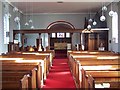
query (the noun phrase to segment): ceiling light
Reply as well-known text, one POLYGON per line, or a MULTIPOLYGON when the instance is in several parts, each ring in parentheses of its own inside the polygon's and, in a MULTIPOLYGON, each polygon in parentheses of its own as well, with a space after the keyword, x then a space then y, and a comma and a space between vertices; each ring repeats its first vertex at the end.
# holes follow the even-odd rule
POLYGON ((30 18, 29 22, 32 23, 32 20, 30 18))
POLYGON ((109 17, 110 15, 112 17, 114 13, 114 11, 112 9, 112 2, 111 4, 111 9, 109 13, 109 17))
POLYGON ((31 29, 34 29, 34 26, 31 26, 31 29))
POLYGON ((112 17, 114 13, 115 12, 111 10, 109 13, 109 17, 110 15, 112 17))
POLYGON ((26 26, 30 25, 26 22, 25 25, 26 26))
POLYGON ((15 17, 14 20, 15 22, 19 22, 20 20, 20 18, 19 17, 15 17))
POLYGON ((94 19, 93 25, 95 26, 97 23, 94 19))
POLYGON ((13 10, 13 12, 17 12, 18 10, 18 8, 14 7, 13 10))
POLYGON ((104 15, 103 14, 100 18, 100 21, 105 21, 105 19, 106 19, 104 15))
POLYGON ((94 21, 90 18, 89 21, 90 22, 94 21))
POLYGON ((103 6, 102 9, 102 11, 107 11, 107 7, 105 6, 103 6))
POLYGON ((90 29, 91 29, 91 25, 88 25, 87 28, 90 29))

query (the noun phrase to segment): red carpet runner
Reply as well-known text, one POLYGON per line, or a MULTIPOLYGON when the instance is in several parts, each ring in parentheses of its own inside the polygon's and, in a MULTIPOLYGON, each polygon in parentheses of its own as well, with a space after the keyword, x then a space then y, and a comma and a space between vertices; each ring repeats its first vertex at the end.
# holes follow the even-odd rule
POLYGON ((51 68, 49 73, 45 82, 45 84, 43 88, 76 88, 75 85, 72 75, 71 75, 69 67, 67 61, 68 63, 68 59, 54 59, 53 62, 53 66, 51 68))

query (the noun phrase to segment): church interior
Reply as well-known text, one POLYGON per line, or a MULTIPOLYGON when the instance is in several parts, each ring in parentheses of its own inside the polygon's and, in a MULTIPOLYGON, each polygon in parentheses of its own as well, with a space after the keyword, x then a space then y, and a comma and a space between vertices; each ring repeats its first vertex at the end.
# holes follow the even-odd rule
POLYGON ((97 1, 93 0, 73 0, 75 1, 69 0, 70 1, 64 0, 19 0, 1 0, 0 3, 0 67, 0 90, 13 90, 11 89, 19 90, 26 89, 24 90, 33 89, 54 89, 70 89, 74 90, 79 89, 95 89, 99 88, 116 89, 120 89, 120 62, 119 64, 120 56, 120 25, 119 27, 120 19, 120 0, 101 0, 97 1))

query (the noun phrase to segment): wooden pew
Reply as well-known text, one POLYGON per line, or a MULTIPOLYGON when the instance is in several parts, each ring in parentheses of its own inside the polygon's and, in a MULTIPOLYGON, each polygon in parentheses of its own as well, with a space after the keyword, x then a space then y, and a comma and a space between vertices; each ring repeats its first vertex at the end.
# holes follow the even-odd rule
POLYGON ((36 81, 36 74, 37 76, 36 72, 37 74, 35 67, 35 65, 33 66, 19 65, 2 65, 2 69, 3 73, 5 71, 11 72, 9 71, 14 72, 18 72, 16 71, 20 72, 24 72, 29 73, 30 77, 31 75, 30 80, 31 78, 30 82, 31 80, 31 84, 30 88, 37 88, 36 84, 37 86, 36 81))
MULTIPOLYGON (((37 62, 41 62, 42 71, 41 84, 42 86, 44 82, 44 81, 46 78, 47 74, 49 70, 49 62, 50 58, 49 60, 49 55, 44 54, 46 55, 39 54, 41 55, 27 54, 9 54, 1 57, 4 58, 19 58, 23 59, 23 61, 29 60, 30 62, 34 60, 39 61, 37 62)), ((20 61, 21 63, 21 60, 16 60, 18 63, 20 61)))
MULTIPOLYGON (((86 71, 82 68, 80 68, 79 74, 80 78, 78 79, 79 81, 79 88, 89 88, 93 89, 94 88, 99 88, 97 87, 96 87, 98 84, 106 84, 106 83, 110 85, 109 89, 110 88, 120 88, 120 76, 119 75, 120 71, 106 71, 102 70, 104 71, 99 70, 95 71, 86 71)), ((103 87, 101 88, 109 88, 107 87, 109 86, 106 87, 103 85, 104 86, 100 85, 103 87)), ((100 89, 101 87, 99 87, 100 89)))
MULTIPOLYGON (((110 85, 111 86, 106 88, 120 88, 120 76, 119 75, 120 71, 86 71, 87 76, 89 73, 93 78, 94 80, 94 84, 100 84, 109 83, 110 85)), ((87 82, 85 83, 85 87, 88 87, 87 82)), ((95 85, 93 85, 94 87, 92 88, 95 88, 95 85)), ((97 87, 96 86, 96 88, 97 88, 97 87)))
MULTIPOLYGON (((120 70, 119 66, 120 68, 120 65, 111 65, 107 64, 109 65, 103 65, 105 64, 101 65, 103 64, 95 65, 93 67, 93 63, 92 66, 84 66, 85 65, 81 66, 83 65, 79 62, 74 63, 77 65, 73 68, 73 75, 76 79, 76 81, 79 85, 80 74, 81 76, 80 72, 81 70, 79 69, 83 68, 88 71, 98 71, 98 70, 102 71, 111 70, 111 71, 120 70)), ((104 63, 104 62, 103 61, 103 63, 104 63)))
MULTIPOLYGON (((82 51, 73 51, 69 52, 68 50, 68 58, 71 58, 71 56, 74 58, 93 58, 97 59, 97 56, 103 56, 101 57, 106 56, 120 56, 120 54, 116 54, 111 52, 96 52, 82 51)), ((119 58, 120 60, 120 57, 119 58)), ((117 58, 116 57, 116 59, 117 59, 117 58)))
POLYGON ((67 54, 68 57, 70 54, 74 54, 87 55, 105 55, 103 54, 110 55, 118 55, 118 54, 108 51, 68 51, 67 54))
MULTIPOLYGON (((86 70, 86 72, 91 72, 91 71, 95 71, 98 74, 98 72, 97 71, 100 71, 100 74, 102 78, 105 78, 104 82, 106 80, 106 78, 109 78, 109 79, 113 82, 116 82, 116 81, 114 81, 115 78, 117 78, 116 80, 118 81, 118 76, 114 76, 113 79, 110 79, 112 77, 109 75, 109 73, 106 73, 106 70, 109 70, 109 72, 110 72, 110 70, 113 70, 111 71, 112 73, 110 73, 111 74, 113 75, 114 70, 120 70, 120 68, 119 68, 120 65, 111 65, 112 67, 108 68, 105 69, 103 68, 101 69, 101 68, 97 68, 97 66, 92 67, 92 66, 89 66, 89 68, 85 68, 85 67, 88 67, 88 66, 81 66, 80 63, 77 64, 76 71, 74 75, 75 75, 75 77, 78 84, 80 85, 78 85, 80 88, 84 88, 86 86, 82 84, 83 83, 83 79, 82 82, 81 81, 79 82, 79 80, 81 80, 80 77, 84 76, 83 72, 81 71, 81 68, 84 68, 86 70), (105 75, 108 74, 109 77, 102 77, 102 74, 105 75), (101 73, 102 71, 105 71, 103 73, 101 73), (95 67, 96 67, 96 68, 95 67), (113 72, 112 71, 113 71, 113 72), (82 73, 82 74, 81 74, 82 73)), ((91 76, 93 76, 93 74, 90 73, 87 73, 87 74, 91 74, 91 76)), ((117 74, 118 75, 118 73, 119 71, 115 71, 117 74)), ((98 78, 100 78, 101 79, 99 75, 98 78)), ((105 65, 102 66, 105 67, 105 65)), ((110 65, 107 65, 107 66, 110 66, 110 65)), ((96 77, 95 80, 96 80, 96 77)), ((94 86, 96 86, 94 85, 94 86)), ((99 67, 99 66, 98 66, 99 67)), ((103 80, 102 80, 103 81, 103 80)), ((88 87, 88 86, 87 87, 88 87)))
POLYGON ((26 90, 31 87, 29 87, 30 82, 29 81, 29 77, 27 75, 23 75, 26 73, 21 72, 23 73, 15 73, 17 72, 13 73, 7 72, 8 73, 2 72, 2 89, 21 89, 19 90, 23 89, 27 89, 26 90))
MULTIPOLYGON (((32 54, 34 55, 30 54, 10 54, 2 57, 5 58, 22 58, 24 61, 29 60, 30 61, 35 60, 39 62, 41 62, 42 68, 42 75, 43 73, 42 78, 42 82, 41 82, 43 85, 43 80, 45 80, 48 72, 49 70, 49 55, 36 55, 32 54)), ((22 60, 17 60, 18 62, 22 60)))
MULTIPOLYGON (((97 55, 93 57, 94 56, 90 57, 85 57, 83 53, 83 57, 82 58, 78 57, 80 58, 73 58, 72 56, 72 58, 69 63, 70 63, 71 69, 73 74, 76 79, 76 83, 77 82, 79 87, 84 87, 81 82, 78 81, 82 79, 80 79, 81 74, 80 71, 81 73, 79 66, 83 65, 81 66, 92 65, 101 65, 99 64, 105 65, 109 65, 110 62, 110 65, 116 65, 116 70, 119 70, 119 68, 118 63, 119 65, 118 59, 114 60, 116 59, 112 60, 114 59, 110 59, 106 60, 106 58, 101 59, 100 57, 99 62, 96 57, 99 56, 101 57, 106 56, 104 52, 104 55, 103 56, 101 55, 97 55), (105 60, 105 64, 104 62, 105 60)), ((118 57, 120 56, 116 55, 114 56, 113 54, 112 57, 116 57, 116 56, 118 57)), ((110 56, 109 54, 107 55, 111 57, 111 55, 110 56)), ((115 69, 110 68, 113 70, 115 70, 115 69)), ((76 54, 80 56, 82 55, 76 54)))
POLYGON ((6 71, 10 73, 12 72, 10 71, 15 72, 14 74, 20 72, 24 74, 28 74, 33 76, 29 78, 31 78, 31 81, 29 82, 33 82, 30 84, 33 84, 29 87, 33 88, 31 87, 36 88, 34 87, 40 88, 41 86, 39 85, 41 85, 40 81, 41 83, 40 79, 41 73, 41 69, 40 65, 41 67, 40 63, 37 62, 35 63, 36 62, 32 63, 28 62, 24 63, 20 62, 21 63, 16 62, 13 60, 5 60, 1 61, 2 63, 3 68, 2 69, 3 74, 5 71, 6 71), (34 67, 35 70, 33 70, 34 67), (31 70, 30 68, 31 66, 31 70), (37 81, 37 85, 36 83, 37 81), (18 69, 18 72, 17 71, 18 69), (35 71, 36 70, 38 71, 35 71))
MULTIPOLYGON (((89 61, 93 60, 103 60, 107 59, 107 60, 120 59, 120 56, 118 55, 113 55, 115 56, 111 55, 113 56, 109 55, 106 56, 104 52, 104 55, 83 55, 77 54, 73 54, 69 56, 69 64, 71 68, 72 66, 72 61, 74 61, 74 59, 85 60, 91 60, 89 61)), ((94 62, 95 61, 93 61, 93 62, 94 62)), ((116 61, 116 63, 117 63, 117 62, 116 61)))
POLYGON ((50 50, 48 51, 36 51, 38 52, 31 51, 27 52, 29 51, 25 52, 13 52, 15 53, 12 52, 7 54, 7 55, 10 54, 30 54, 28 55, 32 54, 37 55, 42 55, 40 54, 45 55, 50 55, 50 66, 52 66, 52 62, 54 61, 52 61, 55 56, 55 54, 54 50, 50 50))

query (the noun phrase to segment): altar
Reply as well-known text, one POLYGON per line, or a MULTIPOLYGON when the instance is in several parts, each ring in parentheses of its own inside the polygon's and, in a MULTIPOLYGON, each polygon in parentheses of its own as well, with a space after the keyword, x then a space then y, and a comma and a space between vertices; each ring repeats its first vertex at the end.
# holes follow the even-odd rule
POLYGON ((57 50, 66 50, 67 48, 67 43, 54 43, 54 49, 57 50))

